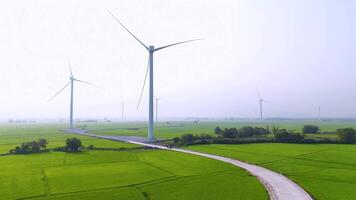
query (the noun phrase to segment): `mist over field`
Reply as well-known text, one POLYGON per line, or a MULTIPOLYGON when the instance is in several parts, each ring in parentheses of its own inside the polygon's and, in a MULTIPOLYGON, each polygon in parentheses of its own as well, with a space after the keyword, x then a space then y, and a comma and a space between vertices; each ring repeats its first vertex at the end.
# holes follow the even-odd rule
POLYGON ((317 118, 319 105, 322 117, 343 118, 356 118, 356 86, 355 82, 356 72, 356 20, 356 3, 352 0, 337 1, 333 0, 252 1, 242 0, 238 1, 228 0, 164 1, 160 0, 144 1, 135 0, 111 1, 78 0, 72 1, 19 0, 19 1, 0 1, 0 93, 0 118, 67 118, 69 110, 69 87, 50 102, 46 101, 69 81, 68 59, 69 59, 75 76, 79 79, 94 83, 96 87, 80 84, 75 84, 74 108, 75 118, 121 118, 121 101, 125 102, 125 119, 147 119, 148 92, 146 88, 140 108, 136 109, 147 63, 147 54, 143 48, 115 22, 106 9, 112 12, 147 45, 160 46, 188 39, 205 38, 205 40, 179 46, 155 53, 155 96, 161 98, 159 105, 159 117, 164 118, 203 117, 215 118, 234 117, 258 118, 259 114, 258 90, 264 100, 264 117, 317 118))

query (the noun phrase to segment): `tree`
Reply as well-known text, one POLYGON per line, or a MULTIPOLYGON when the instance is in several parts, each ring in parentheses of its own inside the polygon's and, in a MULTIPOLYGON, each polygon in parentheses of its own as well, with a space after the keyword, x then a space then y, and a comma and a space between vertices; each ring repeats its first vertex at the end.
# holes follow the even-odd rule
POLYGON ((273 126, 272 127, 272 132, 273 134, 277 134, 279 130, 279 127, 273 126))
POLYGON ((231 128, 229 129, 225 128, 224 131, 223 130, 221 136, 225 138, 236 138, 238 134, 238 132, 236 128, 231 128))
POLYGON ((253 127, 249 126, 243 126, 245 127, 241 127, 239 130, 239 132, 238 136, 242 138, 247 137, 252 137, 255 133, 255 129, 253 127))
POLYGON ((180 138, 180 143, 182 144, 189 145, 187 144, 192 144, 194 141, 194 136, 195 135, 191 134, 187 133, 189 134, 183 134, 180 138))
POLYGON ((48 142, 44 139, 39 139, 38 141, 24 142, 19 146, 15 147, 15 149, 11 149, 9 152, 12 154, 22 154, 33 153, 37 153, 42 151, 45 150, 47 143, 48 142))
POLYGON ((278 142, 295 143, 299 143, 303 141, 305 136, 299 133, 294 133, 285 129, 281 129, 274 133, 275 139, 278 142))
POLYGON ((342 129, 337 129, 337 134, 339 138, 340 142, 348 144, 352 144, 355 143, 356 131, 352 128, 346 128, 342 129))
POLYGON ((221 136, 221 135, 223 131, 218 125, 214 130, 214 133, 219 136, 221 136))
POLYGON ((66 140, 66 144, 65 149, 69 152, 77 152, 81 151, 83 147, 82 144, 81 140, 77 138, 67 138, 66 140))
POLYGON ((30 150, 29 151, 33 153, 35 153, 40 152, 41 148, 41 147, 38 142, 34 141, 28 143, 30 148, 30 150))
POLYGON ((304 125, 303 129, 303 133, 311 133, 309 134, 317 133, 319 131, 319 127, 315 125, 304 125))
POLYGON ((37 140, 39 141, 38 142, 41 148, 46 148, 48 143, 46 139, 41 138, 37 140))
POLYGON ((269 133, 269 128, 267 125, 267 129, 260 127, 254 127, 254 135, 265 135, 269 133))

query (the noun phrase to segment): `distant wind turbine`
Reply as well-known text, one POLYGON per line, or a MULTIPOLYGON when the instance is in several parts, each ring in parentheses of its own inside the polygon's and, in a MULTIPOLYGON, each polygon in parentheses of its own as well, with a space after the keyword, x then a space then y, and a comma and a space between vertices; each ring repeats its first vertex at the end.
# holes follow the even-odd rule
POLYGON ((319 105, 318 110, 318 118, 320 122, 321 120, 321 107, 319 105))
POLYGON ((71 68, 69 64, 70 75, 69 79, 71 80, 67 83, 66 83, 64 87, 60 90, 53 96, 47 101, 49 101, 53 100, 56 96, 60 94, 68 85, 71 85, 70 98, 70 112, 69 125, 69 129, 73 129, 73 101, 74 87, 74 83, 75 81, 83 83, 90 85, 92 85, 92 84, 85 81, 84 81, 74 78, 71 68))
POLYGON ((263 98, 262 99, 258 90, 259 103, 260 113, 260 122, 262 122, 262 124, 264 120, 263 119, 263 104, 265 101, 263 98))
POLYGON ((195 41, 199 40, 203 40, 201 39, 196 39, 183 41, 171 44, 156 48, 152 45, 148 46, 146 45, 133 34, 130 30, 125 27, 121 21, 117 18, 108 10, 109 13, 129 34, 147 50, 149 54, 148 62, 148 66, 147 67, 143 86, 141 92, 138 105, 140 104, 143 92, 147 77, 148 71, 149 73, 149 112, 148 133, 148 139, 151 141, 155 140, 154 139, 154 121, 153 123, 154 117, 154 104, 153 100, 154 96, 153 79, 153 56, 154 52, 170 47, 181 44, 195 41))

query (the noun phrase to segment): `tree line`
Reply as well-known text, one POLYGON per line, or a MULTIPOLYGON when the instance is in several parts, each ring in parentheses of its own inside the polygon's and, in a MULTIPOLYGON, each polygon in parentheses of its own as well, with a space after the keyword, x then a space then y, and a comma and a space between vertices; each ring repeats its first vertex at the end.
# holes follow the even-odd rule
POLYGON ((198 144, 221 143, 219 144, 240 143, 265 143, 269 142, 290 143, 337 143, 352 144, 356 142, 356 131, 351 128, 336 129, 336 134, 339 138, 336 140, 325 138, 310 138, 304 137, 308 134, 313 134, 320 133, 320 127, 313 125, 305 125, 303 128, 301 133, 290 130, 284 129, 274 126, 272 126, 271 130, 268 126, 265 128, 261 127, 257 127, 245 126, 238 129, 236 128, 226 128, 222 129, 218 125, 214 130, 215 135, 203 134, 192 134, 188 133, 181 136, 173 139, 173 145, 180 146, 198 144), (266 135, 270 135, 269 137, 266 135))

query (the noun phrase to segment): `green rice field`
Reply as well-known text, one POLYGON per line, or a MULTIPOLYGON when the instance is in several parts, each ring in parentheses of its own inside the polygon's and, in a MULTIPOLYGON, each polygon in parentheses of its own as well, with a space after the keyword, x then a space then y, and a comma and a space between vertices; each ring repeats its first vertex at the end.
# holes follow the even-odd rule
MULTIPOLYGON (((153 150, 135 149, 136 145, 63 133, 61 129, 66 129, 66 124, 35 124, 17 125, 1 124, 0 129, 0 154, 5 154, 11 149, 23 142, 44 138, 49 141, 49 148, 64 146, 65 138, 72 137, 79 137, 85 146, 92 145, 96 147, 111 148, 127 147, 125 151, 96 150, 77 153, 50 152, 26 155, 8 155, 0 156, 0 199, 32 199, 36 200, 55 199, 96 199, 99 195, 103 200, 110 199, 201 199, 268 199, 267 193, 261 184, 256 179, 243 170, 218 161, 180 153, 161 150, 153 150)), ((189 149, 233 158, 263 166, 285 175, 299 184, 316 199, 356 199, 356 145, 326 144, 282 144, 272 144, 211 145, 190 146, 189 149)), ((315 121, 277 122, 270 122, 266 124, 261 124, 257 122, 212 121, 199 123, 187 122, 161 122, 156 124, 155 133, 157 138, 168 139, 187 133, 199 134, 203 133, 212 134, 215 127, 229 128, 234 127, 238 128, 246 125, 255 126, 276 126, 292 130, 300 131, 305 124, 319 125, 322 132, 332 132, 339 128, 351 127, 356 128, 356 123, 350 122, 319 122, 315 121)), ((118 135, 147 136, 146 123, 142 122, 133 122, 129 123, 82 123, 76 126, 87 129, 91 134, 106 135, 118 135)), ((313 134, 313 137, 322 137, 337 138, 334 133, 313 134)))
POLYGON ((299 184, 316 199, 329 200, 338 200, 342 199, 349 200, 356 199, 356 145, 345 145, 337 144, 333 145, 327 144, 253 144, 231 145, 223 145, 214 144, 208 145, 191 146, 187 149, 203 152, 224 156, 244 161, 265 167, 277 172, 285 175, 299 184))
POLYGON ((268 195, 261 183, 254 177, 250 175, 245 171, 228 164, 213 160, 196 156, 162 150, 142 149, 133 149, 136 145, 62 133, 59 129, 64 128, 64 125, 46 124, 36 124, 32 125, 4 125, 0 127, 0 153, 4 154, 22 142, 46 138, 49 142, 49 147, 62 147, 66 138, 71 137, 79 137, 85 145, 93 145, 97 147, 124 147, 129 149, 122 151, 96 150, 77 153, 50 152, 22 155, 6 155, 0 156, 0 200, 22 199, 43 200, 53 199, 68 200, 82 199, 91 200, 97 199, 108 200, 128 199, 133 200, 162 199, 188 199, 268 199, 268 195))

